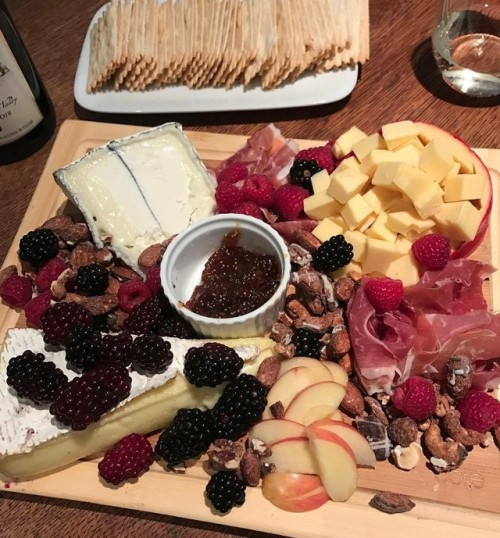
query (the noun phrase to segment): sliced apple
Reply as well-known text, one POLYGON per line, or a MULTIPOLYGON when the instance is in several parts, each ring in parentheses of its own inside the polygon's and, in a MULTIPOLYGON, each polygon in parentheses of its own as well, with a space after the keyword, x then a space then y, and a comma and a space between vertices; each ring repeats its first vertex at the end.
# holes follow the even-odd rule
POLYGON ((319 477, 314 475, 307 475, 295 473, 285 473, 275 472, 265 476, 262 482, 262 492, 265 498, 270 501, 273 505, 283 510, 291 512, 303 512, 316 509, 325 504, 329 499, 328 494, 323 486, 319 477))
POLYGON ((328 417, 329 419, 342 422, 344 421, 344 416, 342 413, 339 409, 337 409, 328 417))
POLYGON ((305 436, 305 429, 304 425, 285 419, 266 419, 255 425, 249 432, 249 440, 256 439, 260 440, 267 445, 273 444, 283 439, 294 437, 301 437, 305 436))
POLYGON ((332 376, 329 369, 324 364, 324 362, 308 357, 295 357, 285 360, 281 363, 279 377, 283 376, 290 369, 298 367, 306 367, 310 369, 316 377, 316 381, 321 381, 332 380, 332 376))
POLYGON ((306 425, 317 420, 328 417, 337 410, 346 393, 345 387, 333 381, 324 381, 305 388, 295 396, 286 409, 284 418, 290 420, 306 425))
POLYGON ((328 368, 332 377, 334 381, 346 387, 348 382, 348 375, 344 368, 337 363, 330 361, 323 361, 322 364, 328 368))
POLYGON ((279 401, 282 403, 285 410, 296 394, 305 388, 317 382, 316 376, 312 370, 304 366, 300 366, 291 369, 281 376, 272 387, 267 397, 267 405, 263 413, 263 419, 273 418, 270 408, 274 404, 279 401))
POLYGON ((271 456, 262 459, 262 463, 274 463, 277 472, 290 473, 313 474, 318 474, 318 468, 310 450, 308 436, 283 439, 269 446, 272 452, 271 456))
POLYGON ((345 501, 349 499, 356 489, 357 483, 357 467, 353 451, 349 446, 341 437, 334 433, 320 428, 308 428, 306 430, 309 437, 312 454, 318 468, 320 477, 323 485, 329 496, 334 501, 345 501))
POLYGON ((332 432, 340 437, 349 445, 353 452, 357 465, 365 467, 375 467, 376 463, 375 455, 366 438, 358 431, 351 426, 343 422, 329 419, 323 419, 310 424, 309 429, 311 430, 317 428, 323 429, 332 432))

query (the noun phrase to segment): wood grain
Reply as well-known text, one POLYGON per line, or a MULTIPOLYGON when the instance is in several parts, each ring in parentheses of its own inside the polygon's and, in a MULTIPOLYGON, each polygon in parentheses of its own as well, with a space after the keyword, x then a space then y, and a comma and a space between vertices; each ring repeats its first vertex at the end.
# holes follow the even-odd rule
MULTIPOLYGON (((407 118, 433 122, 445 129, 458 133, 476 147, 499 147, 500 112, 498 99, 489 101, 464 99, 444 85, 436 71, 430 52, 429 39, 435 16, 436 3, 432 0, 422 0, 418 2, 375 0, 370 1, 372 59, 363 67, 360 79, 352 95, 338 104, 293 110, 244 113, 188 114, 181 116, 102 116, 79 109, 74 104, 72 86, 81 46, 89 21, 105 0, 73 0, 66 2, 55 0, 4 0, 55 105, 58 129, 64 120, 77 118, 143 125, 152 125, 173 119, 179 120, 191 130, 248 135, 272 120, 288 137, 329 139, 354 124, 368 130, 375 130, 383 123, 407 118)), ((2 494, 0 499, 1 535, 6 537, 91 536, 115 537, 137 536, 195 538, 217 538, 225 536, 249 536, 263 538, 264 534, 246 530, 238 530, 150 514, 60 501, 51 501, 36 497, 2 494)), ((0 186, 2 197, 0 205, 0 261, 4 258, 16 234, 46 162, 54 139, 31 158, 15 164, 0 167, 0 186)))

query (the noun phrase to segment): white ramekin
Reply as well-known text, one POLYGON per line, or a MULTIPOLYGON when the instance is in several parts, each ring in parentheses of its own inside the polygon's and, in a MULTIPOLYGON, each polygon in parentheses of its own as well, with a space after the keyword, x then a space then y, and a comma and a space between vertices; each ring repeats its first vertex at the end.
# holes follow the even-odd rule
POLYGON ((188 321, 201 336, 212 338, 229 338, 261 336, 268 332, 284 305, 287 285, 290 277, 290 258, 286 244, 276 231, 267 224, 252 217, 236 214, 220 214, 200 220, 177 235, 169 245, 161 263, 161 281, 166 297, 179 313, 188 321), (221 245, 223 239, 227 234, 235 229, 240 231, 238 245, 261 254, 272 254, 278 258, 281 270, 281 281, 273 296, 265 303, 250 313, 232 318, 211 318, 194 313, 185 307, 185 303, 189 300, 195 288, 201 281, 201 274, 209 258, 221 245))

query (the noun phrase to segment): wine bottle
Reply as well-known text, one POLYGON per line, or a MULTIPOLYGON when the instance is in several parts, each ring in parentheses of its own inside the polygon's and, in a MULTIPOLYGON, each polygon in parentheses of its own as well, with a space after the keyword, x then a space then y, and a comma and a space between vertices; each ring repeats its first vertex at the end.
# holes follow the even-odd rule
POLYGON ((55 124, 55 115, 53 106, 41 80, 2 0, 0 0, 0 164, 6 164, 20 160, 34 153, 46 143, 54 132, 55 124))

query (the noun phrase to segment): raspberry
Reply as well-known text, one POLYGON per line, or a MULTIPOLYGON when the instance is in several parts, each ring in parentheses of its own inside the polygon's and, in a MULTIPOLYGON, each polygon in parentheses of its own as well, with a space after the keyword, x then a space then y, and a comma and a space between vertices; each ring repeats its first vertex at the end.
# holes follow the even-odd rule
POLYGON ((228 182, 231 183, 235 183, 246 178, 248 175, 248 171, 246 165, 242 162, 233 162, 221 171, 219 173, 217 179, 218 183, 228 182))
POLYGON ((440 234, 432 233, 421 237, 412 244, 412 252, 418 262, 427 269, 436 270, 444 268, 447 264, 450 258, 451 246, 448 238, 440 234))
POLYGON ((56 256, 45 263, 40 269, 37 274, 35 278, 35 285, 39 291, 44 291, 49 290, 52 282, 57 279, 60 275, 67 267, 65 262, 60 258, 56 256))
POLYGON ((133 340, 131 335, 126 330, 116 335, 104 335, 101 340, 99 347, 99 354, 102 361, 107 362, 117 362, 127 366, 131 365, 132 358, 133 340))
POLYGON ((240 506, 244 504, 245 500, 245 493, 246 485, 234 472, 228 471, 219 471, 211 477, 206 487, 205 492, 207 498, 215 509, 222 513, 227 513, 234 506, 240 506))
POLYGON ((184 364, 184 374, 190 383, 198 387, 207 386, 214 387, 225 381, 231 380, 237 377, 243 365, 243 361, 234 349, 223 344, 215 343, 207 343, 200 347, 194 347, 189 349, 186 354, 184 364))
POLYGON ((59 250, 59 245, 57 236, 52 230, 45 228, 40 228, 33 231, 29 232, 20 239, 19 258, 24 261, 28 261, 33 267, 38 268, 42 266, 46 262, 57 255, 59 250))
POLYGON ((335 166, 334 161, 331 145, 327 143, 327 145, 302 150, 297 153, 294 160, 300 159, 301 160, 312 160, 316 161, 318 165, 322 168, 327 170, 329 174, 333 172, 335 166))
POLYGON ((311 176, 324 169, 319 166, 315 160, 311 160, 295 159, 290 171, 290 182, 291 184, 300 186, 308 190, 309 194, 313 194, 313 188, 311 180, 311 176))
POLYGON ((225 182, 218 185, 215 192, 215 197, 217 204, 218 211, 221 213, 228 213, 233 211, 235 207, 243 202, 244 198, 242 190, 231 183, 225 182))
POLYGON ((30 300, 32 296, 32 282, 26 277, 14 275, 7 278, 2 284, 0 291, 1 298, 8 304, 13 307, 23 308, 30 300))
POLYGON ((73 302, 56 303, 48 307, 46 311, 40 316, 41 325, 44 332, 44 341, 49 344, 55 345, 64 344, 67 336, 72 329, 78 325, 84 325, 91 326, 93 322, 93 318, 89 311, 81 305, 73 302))
POLYGON ((100 364, 81 376, 74 379, 62 387, 54 402, 50 407, 50 412, 58 421, 74 430, 85 430, 91 423, 96 422, 105 414, 130 395, 131 378, 126 367, 118 363, 100 364))
POLYGON ((136 306, 135 307, 124 322, 124 328, 131 332, 133 334, 143 334, 152 331, 153 329, 159 321, 161 316, 161 307, 160 302, 155 296, 141 303, 136 306))
POLYGON ((275 193, 275 205, 277 210, 284 219, 289 221, 297 219, 303 210, 303 200, 309 196, 309 192, 303 188, 295 185, 285 184, 278 188, 275 193))
POLYGON ((80 291, 91 296, 95 296, 104 294, 109 284, 109 273, 105 267, 97 263, 81 266, 79 266, 77 274, 76 283, 80 291))
POLYGON ((137 477, 142 473, 148 470, 154 459, 154 453, 151 445, 146 436, 138 434, 130 434, 121 440, 111 449, 106 452, 103 458, 98 465, 99 474, 106 482, 117 485, 126 480, 137 477))
POLYGON ((493 427, 500 425, 500 402, 492 396, 485 392, 477 390, 471 390, 457 403, 457 408, 460 413, 461 422, 465 428, 472 429, 479 432, 484 433, 493 427))
POLYGON ((233 210, 233 213, 245 215, 253 217, 260 220, 263 220, 262 214, 258 206, 254 202, 246 201, 248 202, 243 202, 235 207, 233 210))
POLYGON ((156 265, 148 269, 147 274, 146 272, 145 282, 151 291, 154 296, 160 291, 161 287, 160 270, 160 266, 156 265))
POLYGON ((152 292, 146 283, 138 280, 130 280, 121 284, 117 294, 120 308, 126 312, 130 313, 137 305, 152 297, 152 292))
POLYGON ((398 279, 394 279, 387 277, 380 278, 369 278, 364 285, 365 294, 371 304, 379 314, 398 308, 399 305, 403 297, 404 289, 402 281, 398 279))
POLYGON ((42 326, 41 321, 41 315, 47 310, 51 303, 51 294, 49 290, 40 294, 32 299, 25 305, 24 310, 27 321, 36 328, 40 330, 42 326))
POLYGON ((351 262, 353 255, 353 248, 352 244, 348 243, 343 235, 339 234, 340 235, 333 236, 322 244, 313 254, 313 261, 316 269, 324 272, 335 271, 351 262))
POLYGON ((243 193, 247 201, 253 202, 260 207, 264 207, 267 208, 272 206, 274 202, 275 190, 270 180, 262 175, 254 174, 249 176, 244 182, 243 187, 243 193))
POLYGON ((141 371, 152 374, 157 374, 165 371, 172 362, 173 356, 170 343, 164 340, 159 336, 155 334, 146 334, 138 337, 134 340, 134 347, 132 364, 135 368, 141 371))
POLYGON ((419 376, 415 376, 409 378, 395 389, 392 398, 395 406, 407 416, 417 421, 424 420, 432 415, 436 409, 437 401, 436 395, 432 381, 419 376))

